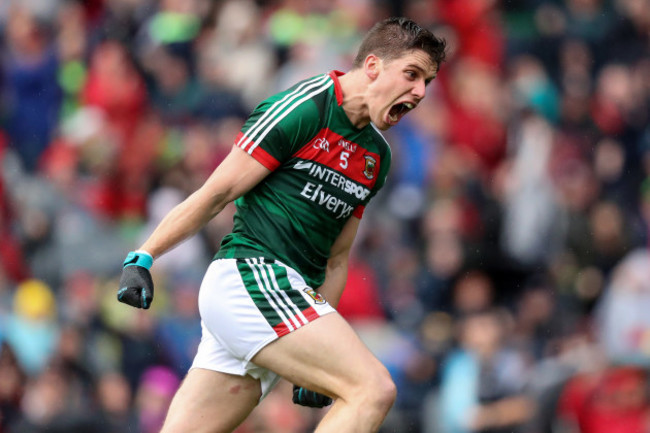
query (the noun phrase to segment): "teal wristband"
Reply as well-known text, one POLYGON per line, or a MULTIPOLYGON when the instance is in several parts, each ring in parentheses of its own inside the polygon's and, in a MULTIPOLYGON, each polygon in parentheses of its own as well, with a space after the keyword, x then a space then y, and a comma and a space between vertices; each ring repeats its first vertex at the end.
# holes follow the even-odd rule
POLYGON ((123 263, 123 267, 132 266, 140 266, 145 268, 150 269, 153 263, 153 257, 149 254, 145 252, 141 251, 130 251, 126 257, 123 263))

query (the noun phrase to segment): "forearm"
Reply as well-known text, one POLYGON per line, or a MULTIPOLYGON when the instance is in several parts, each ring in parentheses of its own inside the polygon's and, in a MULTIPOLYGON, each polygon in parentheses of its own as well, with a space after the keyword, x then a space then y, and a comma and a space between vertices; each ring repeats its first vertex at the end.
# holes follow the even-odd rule
POLYGON ((333 245, 330 252, 330 257, 327 263, 325 281, 317 290, 334 308, 337 308, 344 289, 346 285, 348 272, 350 250, 359 225, 359 219, 353 216, 345 225, 333 245))
POLYGON ((329 304, 336 308, 339 302, 346 284, 348 271, 348 260, 341 260, 341 263, 328 264, 325 281, 318 290, 318 293, 325 297, 329 304))
POLYGON ((204 190, 199 189, 182 202, 176 206, 167 214, 149 237, 142 245, 139 249, 146 251, 155 258, 165 253, 181 242, 195 234, 223 209, 228 201, 222 197, 209 198, 204 190))
POLYGON ((146 251, 155 258, 161 255, 200 230, 229 203, 244 194, 260 182, 270 173, 268 169, 237 146, 233 146, 232 150, 225 159, 201 187, 167 214, 152 234, 140 248, 146 251))

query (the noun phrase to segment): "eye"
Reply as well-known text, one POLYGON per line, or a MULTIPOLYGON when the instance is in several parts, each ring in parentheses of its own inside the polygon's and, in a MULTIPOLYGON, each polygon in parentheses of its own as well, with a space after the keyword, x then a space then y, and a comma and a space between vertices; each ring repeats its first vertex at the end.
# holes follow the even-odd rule
POLYGON ((412 71, 408 70, 410 71, 405 71, 405 74, 409 80, 413 80, 416 79, 417 75, 415 71, 412 71))

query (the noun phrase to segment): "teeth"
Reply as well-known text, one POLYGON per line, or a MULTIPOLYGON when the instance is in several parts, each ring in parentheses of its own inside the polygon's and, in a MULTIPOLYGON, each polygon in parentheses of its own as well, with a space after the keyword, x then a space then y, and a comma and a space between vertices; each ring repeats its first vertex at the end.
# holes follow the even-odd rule
POLYGON ((403 104, 409 109, 413 109, 414 108, 414 104, 406 102, 406 103, 403 104))
POLYGON ((390 115, 389 113, 389 118, 391 122, 396 122, 398 119, 397 115, 390 115))

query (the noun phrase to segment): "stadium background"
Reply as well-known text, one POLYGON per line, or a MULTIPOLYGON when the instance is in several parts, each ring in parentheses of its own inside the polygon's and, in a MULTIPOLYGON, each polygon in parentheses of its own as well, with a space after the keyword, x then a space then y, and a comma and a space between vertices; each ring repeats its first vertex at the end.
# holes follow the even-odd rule
MULTIPOLYGON (((347 70, 361 36, 378 18, 405 14, 449 40, 450 53, 423 104, 386 135, 393 147, 394 165, 387 185, 366 214, 353 253, 348 288, 339 308, 392 373, 400 394, 382 432, 435 433, 504 432, 539 433, 650 432, 650 402, 647 371, 650 350, 650 259, 647 248, 650 217, 650 2, 646 0, 412 0, 408 1, 336 0, 215 1, 208 0, 5 0, 0 3, 0 415, 0 432, 156 432, 171 396, 190 363, 199 337, 196 290, 210 257, 231 224, 231 206, 200 233, 155 262, 156 299, 152 311, 137 311, 114 301, 122 260, 173 206, 204 181, 228 151, 244 118, 258 100, 303 78, 333 69, 347 70)), ((282 383, 255 411, 237 433, 308 433, 323 412, 292 405, 289 384, 282 383)))

